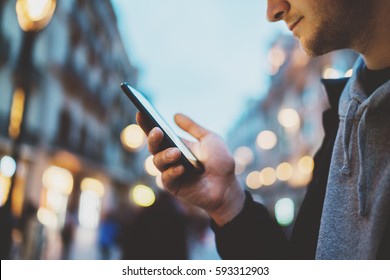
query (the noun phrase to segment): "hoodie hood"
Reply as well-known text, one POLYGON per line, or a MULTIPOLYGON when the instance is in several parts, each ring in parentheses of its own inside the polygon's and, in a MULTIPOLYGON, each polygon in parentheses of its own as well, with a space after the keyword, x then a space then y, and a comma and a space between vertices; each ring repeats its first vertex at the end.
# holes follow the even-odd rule
POLYGON ((367 213, 368 208, 367 203, 367 192, 369 192, 369 187, 367 184, 365 163, 367 124, 367 119, 370 114, 378 113, 383 110, 390 110, 390 94, 389 90, 390 86, 390 81, 388 81, 383 85, 370 94, 365 92, 362 82, 361 74, 364 66, 364 60, 360 57, 355 65, 353 70, 356 74, 351 77, 346 89, 350 95, 343 98, 343 103, 349 103, 349 106, 340 106, 339 111, 340 116, 345 115, 343 145, 343 165, 340 171, 344 176, 351 176, 351 141, 353 126, 356 125, 357 127, 358 160, 359 164, 358 177, 359 211, 359 215, 365 216, 367 213))
POLYGON ((380 240, 390 214, 390 90, 390 79, 386 81, 369 95, 365 92, 362 81, 362 71, 365 66, 363 59, 359 58, 355 64, 353 75, 348 81, 340 97, 338 106, 339 126, 333 150, 318 239, 316 258, 323 259, 375 259, 380 240))

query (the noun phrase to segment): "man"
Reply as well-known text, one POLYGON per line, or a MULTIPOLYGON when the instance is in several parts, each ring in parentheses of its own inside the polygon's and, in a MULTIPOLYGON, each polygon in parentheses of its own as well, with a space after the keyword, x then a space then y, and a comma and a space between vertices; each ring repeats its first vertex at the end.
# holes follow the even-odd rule
POLYGON ((164 133, 158 128, 149 129, 141 115, 137 114, 137 121, 148 134, 149 151, 154 155, 154 163, 162 173, 162 180, 166 190, 206 210, 212 220, 212 228, 216 234, 217 248, 222 258, 239 259, 284 259, 288 258, 305 259, 370 259, 381 258, 390 259, 390 105, 390 24, 390 1, 386 0, 268 0, 267 17, 269 21, 285 21, 288 27, 299 40, 304 51, 314 57, 337 49, 350 48, 361 54, 354 68, 354 75, 348 80, 324 81, 331 106, 324 114, 325 137, 322 146, 315 156, 315 170, 304 201, 299 212, 290 241, 286 238, 262 205, 255 203, 249 194, 243 191, 234 174, 234 162, 225 145, 219 137, 182 115, 175 115, 177 125, 199 140, 194 143, 188 143, 190 148, 204 165, 206 171, 200 176, 191 178, 183 177, 184 167, 177 164, 180 154, 177 148, 158 149, 164 133))

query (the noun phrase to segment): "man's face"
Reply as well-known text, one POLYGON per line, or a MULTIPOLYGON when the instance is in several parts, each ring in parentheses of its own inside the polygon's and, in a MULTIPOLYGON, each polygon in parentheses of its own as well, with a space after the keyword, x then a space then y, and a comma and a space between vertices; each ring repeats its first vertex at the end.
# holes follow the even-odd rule
POLYGON ((347 48, 351 48, 355 49, 362 48, 365 43, 362 39, 367 31, 370 20, 372 2, 365 0, 272 0, 268 0, 267 18, 272 21, 284 20, 288 27, 299 40, 306 53, 312 56, 322 55, 333 50, 347 48))

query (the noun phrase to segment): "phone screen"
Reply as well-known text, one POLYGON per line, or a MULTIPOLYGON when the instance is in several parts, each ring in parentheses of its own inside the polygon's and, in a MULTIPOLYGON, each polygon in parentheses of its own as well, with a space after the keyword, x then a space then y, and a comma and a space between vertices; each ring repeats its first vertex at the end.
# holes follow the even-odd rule
POLYGON ((148 120, 152 126, 157 126, 163 131, 164 135, 164 140, 162 145, 162 149, 170 147, 177 147, 181 151, 182 155, 181 162, 186 169, 186 171, 193 171, 199 173, 203 171, 203 166, 184 143, 176 134, 148 100, 144 95, 135 89, 125 82, 121 84, 121 88, 127 96, 141 113, 148 118, 148 120))

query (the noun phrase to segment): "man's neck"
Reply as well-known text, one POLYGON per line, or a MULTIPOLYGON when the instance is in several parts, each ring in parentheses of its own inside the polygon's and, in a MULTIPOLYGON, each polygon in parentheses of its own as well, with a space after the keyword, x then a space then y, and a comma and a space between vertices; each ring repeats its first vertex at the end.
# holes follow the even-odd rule
POLYGON ((390 33, 388 29, 390 25, 390 18, 387 13, 390 13, 390 1, 386 0, 384 1, 377 1, 379 2, 383 2, 379 5, 377 5, 378 9, 375 17, 368 27, 366 31, 367 35, 362 37, 362 40, 358 46, 355 50, 362 54, 366 65, 368 69, 375 70, 380 70, 386 68, 390 66, 390 33))
MULTIPOLYGON (((390 67, 390 41, 388 37, 386 41, 384 40, 387 38, 383 38, 382 42, 376 42, 378 43, 372 42, 377 45, 375 46, 374 46, 367 51, 362 53, 365 63, 368 69, 373 70, 379 70, 384 69, 388 67, 390 67)), ((384 32, 384 36, 390 36, 385 33, 384 32)))

